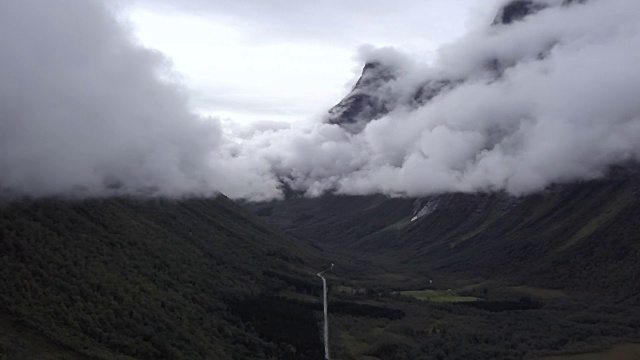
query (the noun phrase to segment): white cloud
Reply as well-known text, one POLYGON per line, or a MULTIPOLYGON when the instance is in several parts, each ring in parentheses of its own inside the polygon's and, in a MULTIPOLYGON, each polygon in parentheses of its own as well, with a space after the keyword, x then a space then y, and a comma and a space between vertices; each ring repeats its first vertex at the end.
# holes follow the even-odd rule
MULTIPOLYGON (((364 56, 392 62, 401 70, 377 95, 394 98, 395 107, 353 135, 338 126, 313 121, 290 123, 267 121, 245 126, 192 115, 186 90, 168 80, 177 78, 161 54, 141 48, 101 5, 80 0, 38 1, 4 2, 0 14, 0 32, 17 35, 0 37, 0 190, 35 195, 78 193, 93 195, 139 192, 171 195, 225 193, 230 196, 263 200, 279 196, 282 181, 313 196, 328 191, 353 194, 380 192, 416 196, 437 192, 504 190, 517 194, 541 190, 550 184, 600 176, 612 165, 640 160, 640 72, 636 66, 640 61, 640 11, 636 0, 591 1, 566 8, 550 1, 552 7, 508 26, 485 27, 444 48, 435 63, 391 50, 365 51, 364 56), (445 89, 421 105, 411 100, 420 85, 447 80, 445 89)), ((222 106, 269 108, 270 99, 236 96, 211 98, 222 106)), ((225 3, 230 16, 238 16, 235 6, 225 3)))
POLYGON ((0 14, 0 31, 7 36, 0 37, 0 119, 0 189, 13 193, 27 193, 37 195, 66 193, 99 194, 110 188, 112 192, 161 192, 167 194, 212 193, 216 172, 207 166, 210 155, 221 141, 221 132, 216 121, 198 118, 187 111, 186 96, 178 86, 159 80, 169 73, 163 58, 159 53, 137 47, 130 42, 130 34, 124 31, 105 9, 93 2, 67 0, 54 2, 28 0, 16 2, 2 2, 0 14))
POLYGON ((640 90, 640 72, 635 65, 640 59, 640 27, 635 20, 640 13, 636 3, 631 0, 615 0, 568 7, 555 6, 510 26, 500 26, 471 34, 443 50, 441 60, 429 70, 410 68, 382 90, 387 98, 389 89, 396 89, 395 96, 401 99, 409 88, 415 91, 416 79, 448 78, 457 85, 420 107, 400 106, 385 116, 368 124, 358 135, 335 134, 321 126, 305 136, 307 146, 303 149, 284 146, 280 143, 267 149, 254 148, 257 153, 278 151, 277 157, 270 153, 268 161, 277 160, 275 170, 284 173, 295 173, 292 184, 315 195, 322 188, 353 194, 379 192, 417 196, 435 192, 505 190, 517 194, 541 190, 550 184, 600 176, 612 165, 635 161, 640 157, 640 107, 635 99, 640 90), (320 136, 331 132, 332 137, 320 136))

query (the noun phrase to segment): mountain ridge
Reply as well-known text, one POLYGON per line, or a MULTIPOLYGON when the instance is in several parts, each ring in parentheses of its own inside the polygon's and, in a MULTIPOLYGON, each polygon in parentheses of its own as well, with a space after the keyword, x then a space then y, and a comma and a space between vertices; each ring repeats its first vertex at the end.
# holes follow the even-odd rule
POLYGON ((328 195, 312 199, 296 198, 258 205, 253 211, 287 233, 302 239, 309 239, 316 246, 373 261, 381 261, 425 273, 465 273, 469 276, 501 277, 510 272, 512 281, 528 282, 532 285, 571 289, 599 295, 610 295, 615 298, 632 298, 637 295, 630 289, 619 289, 619 284, 630 283, 640 279, 640 262, 635 261, 640 253, 640 177, 637 169, 618 168, 605 178, 555 186, 543 192, 520 197, 499 193, 471 194, 453 193, 417 198, 390 198, 382 196, 350 196, 328 195), (607 277, 598 278, 598 273, 621 277, 608 285, 607 277), (570 277, 562 281, 546 272, 564 273, 570 277))

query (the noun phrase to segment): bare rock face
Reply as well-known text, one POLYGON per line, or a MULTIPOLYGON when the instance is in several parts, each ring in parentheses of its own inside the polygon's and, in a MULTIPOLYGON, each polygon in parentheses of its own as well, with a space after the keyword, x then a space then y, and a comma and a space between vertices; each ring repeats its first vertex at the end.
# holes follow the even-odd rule
MULTIPOLYGON (((446 75, 429 79, 423 82, 414 89, 408 89, 405 93, 414 94, 410 96, 400 96, 394 87, 394 83, 401 75, 401 70, 396 66, 380 61, 373 61, 365 64, 360 78, 347 96, 332 108, 328 112, 325 122, 337 125, 352 133, 358 133, 370 122, 386 115, 393 111, 397 106, 406 106, 414 108, 426 105, 435 97, 453 89, 467 80, 463 78, 447 78, 446 75)), ((491 26, 506 26, 522 20, 545 9, 548 5, 538 0, 514 0, 509 2, 500 9, 491 26)), ((518 64, 512 60, 508 59, 490 58, 485 60, 481 67, 488 78, 500 79, 506 69, 518 64)), ((564 0, 560 6, 571 6, 584 3, 588 0, 564 0)), ((550 44, 547 48, 541 49, 539 59, 543 59, 554 44, 550 44)))
POLYGON ((391 81, 395 80, 396 76, 394 69, 379 62, 370 62, 365 65, 360 78, 349 94, 329 111, 328 123, 341 125, 352 132, 358 132, 368 122, 384 115, 390 111, 391 107, 388 100, 383 96, 384 92, 384 87, 391 81))
POLYGON ((351 133, 358 133, 370 122, 384 116, 401 104, 413 107, 423 106, 440 93, 450 90, 463 81, 438 78, 426 81, 413 90, 413 96, 402 101, 393 89, 393 82, 397 79, 399 70, 395 67, 378 62, 369 62, 364 67, 360 78, 349 94, 336 105, 329 110, 326 122, 341 126, 351 133))
POLYGON ((582 4, 588 1, 586 0, 564 0, 562 4, 563 6, 575 4, 582 4))
POLYGON ((494 20, 493 25, 507 25, 512 23, 523 19, 529 15, 533 14, 547 7, 543 4, 542 4, 529 0, 517 0, 509 3, 502 8, 494 20))

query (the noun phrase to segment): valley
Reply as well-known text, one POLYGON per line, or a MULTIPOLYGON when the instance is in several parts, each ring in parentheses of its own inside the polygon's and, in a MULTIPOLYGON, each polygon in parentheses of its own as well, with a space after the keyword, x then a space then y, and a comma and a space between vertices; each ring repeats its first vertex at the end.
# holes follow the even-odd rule
POLYGON ((544 193, 517 198, 499 194, 452 194, 418 199, 386 198, 382 196, 354 197, 330 195, 310 199, 293 195, 281 202, 244 205, 249 209, 299 242, 308 244, 336 262, 336 268, 328 277, 333 301, 346 300, 402 310, 406 315, 397 320, 362 318, 332 314, 336 359, 392 359, 433 358, 452 359, 539 358, 552 355, 597 352, 619 343, 640 341, 640 294, 634 285, 640 280, 639 245, 640 208, 637 171, 618 169, 603 179, 555 187, 544 193), (421 212, 422 216, 413 221, 407 221, 421 212), (421 211, 427 205, 431 211, 421 211))
POLYGON ((559 186, 544 193, 517 198, 499 194, 452 194, 416 199, 375 196, 354 197, 329 195, 311 199, 294 194, 279 202, 237 204, 221 195, 216 199, 145 199, 121 198, 74 200, 56 199, 26 200, 4 204, 0 210, 2 315, 0 353, 7 359, 66 359, 148 359, 152 358, 229 359, 323 359, 322 320, 322 282, 316 274, 334 262, 335 267, 323 274, 327 280, 330 351, 333 359, 532 359, 590 353, 610 354, 608 348, 640 341, 640 296, 636 287, 640 270, 638 261, 640 214, 636 170, 619 170, 600 180, 559 186))
POLYGON ((0 5, 0 23, 4 36, 0 63, 0 360, 324 360, 640 360, 640 108, 638 104, 640 29, 638 0, 512 0, 481 2, 358 2, 116 1, 6 1, 0 5), (351 60, 363 69, 344 97, 322 115, 314 110, 336 99, 319 88, 351 60), (148 35, 175 50, 175 54, 147 45, 134 26, 140 22, 153 25, 148 35), (203 77, 182 74, 191 62, 203 77), (181 26, 191 27, 192 35, 181 34, 181 26))

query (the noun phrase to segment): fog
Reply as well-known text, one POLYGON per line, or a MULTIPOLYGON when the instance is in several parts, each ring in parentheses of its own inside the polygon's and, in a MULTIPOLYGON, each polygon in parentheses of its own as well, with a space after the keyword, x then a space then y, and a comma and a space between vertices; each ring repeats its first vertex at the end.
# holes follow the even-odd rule
POLYGON ((391 48, 376 49, 366 45, 358 51, 363 63, 375 61, 393 68, 396 77, 373 90, 371 95, 391 104, 388 112, 364 124, 355 132, 319 119, 291 124, 264 122, 247 126, 222 124, 217 119, 203 118, 188 111, 188 92, 174 79, 180 79, 163 56, 136 43, 128 25, 115 19, 114 10, 93 2, 76 0, 3 2, 0 6, 0 33, 0 52, 0 191, 9 194, 40 196, 71 194, 85 196, 132 194, 175 196, 225 194, 234 198, 264 200, 281 197, 283 183, 312 197, 327 192, 347 194, 383 193, 392 195, 415 196, 445 192, 506 191, 516 196, 542 190, 550 185, 603 176, 610 166, 637 162, 640 158, 640 21, 640 8, 636 0, 593 0, 561 7, 561 1, 546 0, 547 8, 512 24, 491 26, 491 20, 479 22, 467 36, 440 49, 436 62, 418 59, 391 48), (411 100, 421 86, 439 81, 448 84, 422 104, 411 100))

